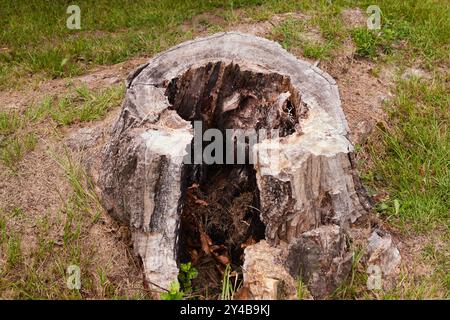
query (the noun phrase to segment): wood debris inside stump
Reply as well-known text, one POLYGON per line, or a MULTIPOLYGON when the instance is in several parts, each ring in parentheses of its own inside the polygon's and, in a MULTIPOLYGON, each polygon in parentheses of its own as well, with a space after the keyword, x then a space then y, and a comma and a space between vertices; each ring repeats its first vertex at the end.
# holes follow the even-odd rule
MULTIPOLYGON (((233 165, 212 165, 200 164, 184 166, 184 182, 187 186, 181 217, 180 233, 178 250, 179 262, 191 262, 200 274, 193 282, 199 296, 219 297, 225 267, 230 264, 234 275, 242 279, 243 252, 246 247, 265 238, 265 227, 260 218, 260 203, 254 168, 249 162, 250 147, 248 137, 245 143, 245 164, 233 165)), ((185 121, 202 121, 203 131, 211 128, 218 129, 224 134, 227 129, 253 130, 268 129, 279 129, 279 136, 283 137, 299 131, 298 118, 306 115, 307 110, 300 100, 300 95, 293 87, 289 78, 275 73, 255 72, 240 68, 238 64, 219 62, 190 68, 180 76, 166 84, 166 95, 171 106, 185 121)), ((228 149, 224 143, 224 151, 222 163, 226 163, 228 149)), ((236 143, 233 154, 236 158, 236 143)), ((203 149, 208 144, 203 143, 203 149)))
POLYGON ((259 198, 253 168, 245 165, 238 165, 234 166, 211 166, 207 168, 207 173, 210 183, 201 185, 194 183, 187 189, 185 203, 181 219, 181 260, 190 261, 200 274, 192 283, 197 289, 197 294, 203 296, 207 294, 209 298, 218 297, 221 291, 221 283, 226 265, 230 264, 235 272, 234 275, 242 279, 242 273, 240 269, 243 261, 243 251, 245 247, 264 238, 264 226, 259 218, 258 199, 259 198))

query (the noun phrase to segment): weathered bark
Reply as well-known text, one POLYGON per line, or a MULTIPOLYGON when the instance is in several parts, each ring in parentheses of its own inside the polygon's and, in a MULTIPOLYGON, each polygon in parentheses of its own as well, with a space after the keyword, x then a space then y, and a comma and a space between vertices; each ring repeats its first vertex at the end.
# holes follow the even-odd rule
MULTIPOLYGON (((190 148, 193 132, 190 121, 202 119, 206 128, 279 128, 283 136, 276 140, 268 138, 253 147, 258 159, 254 166, 259 194, 260 217, 265 226, 265 240, 274 250, 281 245, 288 247, 285 259, 277 260, 277 268, 285 268, 293 279, 300 275, 308 285, 313 295, 322 297, 335 288, 348 270, 348 252, 345 241, 345 228, 365 212, 367 205, 363 190, 355 173, 351 159, 353 148, 347 137, 347 124, 341 106, 337 85, 329 75, 306 62, 298 60, 275 43, 258 37, 231 32, 185 42, 158 55, 130 75, 127 82, 127 91, 121 114, 112 131, 111 138, 104 150, 98 184, 104 206, 112 216, 128 224, 132 230, 136 253, 142 258, 146 279, 153 285, 166 288, 177 276, 179 225, 187 183, 193 179, 191 169, 199 169, 183 165, 183 157, 190 148), (271 156, 275 151, 279 153, 278 161, 271 156)), ((253 249, 249 246, 246 250, 245 264, 254 266, 259 261, 248 261, 253 249)), ((244 270, 245 279, 251 279, 253 275, 246 273, 259 268, 254 267, 244 270)))
POLYGON ((244 271, 244 285, 238 294, 245 293, 247 299, 264 299, 268 300, 283 299, 293 299, 297 298, 296 291, 297 284, 284 266, 287 256, 287 249, 285 245, 277 246, 270 246, 264 239, 256 244, 248 247, 245 251, 245 258, 243 267, 244 271))

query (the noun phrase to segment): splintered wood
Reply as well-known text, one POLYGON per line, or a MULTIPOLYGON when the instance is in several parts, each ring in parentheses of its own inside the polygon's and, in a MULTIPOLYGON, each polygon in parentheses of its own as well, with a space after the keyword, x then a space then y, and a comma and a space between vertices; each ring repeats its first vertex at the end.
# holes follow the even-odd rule
MULTIPOLYGON (((351 257, 346 239, 348 226, 368 210, 367 198, 355 172, 352 157, 353 148, 347 137, 347 123, 342 110, 337 85, 331 77, 316 67, 297 59, 272 41, 245 34, 230 32, 182 43, 156 56, 129 76, 121 114, 102 153, 98 183, 103 204, 111 215, 128 225, 132 233, 135 251, 142 261, 146 280, 153 289, 168 288, 170 283, 177 280, 180 262, 191 261, 200 271, 199 287, 209 282, 211 288, 219 286, 225 265, 231 264, 235 275, 244 279, 240 295, 250 299, 295 298, 295 282, 300 277, 314 297, 323 297, 333 291, 350 271, 351 257), (202 133, 210 129, 223 134, 228 129, 278 130, 279 135, 258 139, 254 145, 246 144, 246 161, 250 153, 256 155, 253 163, 186 163, 186 154, 194 150, 194 121, 200 121, 203 126, 202 133)), ((201 152, 209 145, 203 141, 199 144, 201 152)))

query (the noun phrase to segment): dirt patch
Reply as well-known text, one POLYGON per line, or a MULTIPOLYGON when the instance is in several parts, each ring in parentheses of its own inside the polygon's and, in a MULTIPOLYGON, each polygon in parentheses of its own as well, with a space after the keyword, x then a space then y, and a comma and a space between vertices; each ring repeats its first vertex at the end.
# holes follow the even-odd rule
POLYGON ((191 20, 186 22, 182 24, 181 29, 182 32, 187 32, 192 31, 196 34, 201 34, 205 32, 210 28, 216 26, 222 26, 227 24, 227 22, 223 16, 222 17, 223 10, 217 10, 213 12, 207 12, 194 16, 191 20))
POLYGON ((239 24, 236 26, 230 27, 228 31, 235 31, 260 36, 265 36, 270 35, 272 28, 276 25, 274 22, 270 21, 260 21, 262 22, 251 23, 247 23, 239 24))
POLYGON ((308 31, 300 33, 300 35, 299 36, 302 41, 306 42, 310 42, 316 44, 323 44, 325 41, 321 34, 320 30, 316 28, 310 28, 308 31))
MULTIPOLYGON (((345 39, 341 46, 333 52, 333 58, 329 61, 313 61, 307 58, 301 56, 301 53, 295 52, 295 54, 301 58, 317 64, 322 69, 327 72, 335 79, 338 84, 343 109, 349 125, 350 131, 350 138, 353 144, 360 144, 364 143, 376 124, 385 120, 386 115, 383 109, 383 103, 393 97, 392 91, 394 83, 394 67, 388 65, 376 63, 366 59, 361 59, 356 57, 356 49, 351 38, 345 39)), ((358 8, 342 10, 342 18, 347 29, 351 29, 365 26, 367 18, 364 12, 358 8)))
POLYGON ((366 15, 361 9, 357 8, 353 8, 349 9, 346 9, 341 12, 341 16, 345 25, 349 28, 355 28, 362 27, 366 26, 367 21, 367 17, 366 15))
POLYGON ((390 90, 390 82, 376 77, 371 74, 375 64, 369 61, 352 59, 347 57, 339 57, 328 64, 326 61, 321 67, 329 73, 337 82, 339 87, 343 109, 350 127, 350 137, 353 143, 363 143, 374 126, 385 119, 385 113, 382 108, 384 100, 393 96, 390 90))
POLYGON ((401 76, 401 77, 403 80, 407 80, 413 78, 413 77, 426 79, 428 80, 432 79, 432 75, 428 72, 422 69, 418 68, 407 68, 403 73, 401 76))
MULTIPOLYGON (((227 27, 226 31, 234 31, 241 32, 263 37, 268 37, 272 34, 273 28, 278 26, 282 23, 288 19, 306 20, 309 19, 309 16, 295 12, 297 13, 289 13, 279 14, 273 15, 270 19, 263 21, 256 21, 258 22, 251 21, 243 22, 233 25, 227 27)), ((318 34, 310 35, 305 33, 304 37, 312 37, 317 40, 318 34)), ((311 33, 315 33, 312 30, 311 33)))
MULTIPOLYGON (((192 31, 197 36, 205 36, 219 30, 222 31, 235 31, 263 37, 267 37, 271 35, 272 29, 288 19, 306 20, 310 17, 298 12, 278 14, 271 16, 268 20, 258 21, 254 21, 246 17, 244 13, 240 10, 236 10, 234 20, 236 22, 228 21, 223 17, 223 10, 217 10, 211 13, 203 13, 195 17, 181 26, 181 31, 185 32, 192 31)), ((317 38, 317 33, 312 37, 317 38)))
MULTIPOLYGON (((68 198, 73 192, 63 171, 49 152, 54 152, 60 155, 64 154, 61 145, 61 141, 46 138, 39 143, 36 149, 25 157, 21 163, 16 174, 13 174, 0 163, 0 210, 9 217, 7 223, 8 232, 13 232, 20 235, 20 244, 21 258, 28 264, 36 263, 36 253, 41 250, 44 243, 52 244, 52 254, 55 259, 66 255, 65 241, 70 213, 68 209, 68 198), (11 216, 11 212, 21 212, 16 216, 11 216)), ((106 287, 114 287, 114 294, 129 296, 137 296, 146 292, 142 285, 142 277, 140 269, 133 257, 126 231, 102 211, 96 223, 92 223, 89 228, 82 231, 81 239, 77 240, 79 249, 83 252, 82 256, 89 254, 88 265, 82 264, 82 284, 81 294, 86 298, 103 298, 111 294, 106 287), (100 279, 99 269, 104 273, 104 278, 100 279)), ((48 279, 62 286, 67 280, 60 274, 48 279)), ((45 259, 40 267, 53 268, 51 260, 45 259)), ((41 278, 47 271, 32 268, 31 272, 42 272, 41 278)), ((12 292, 2 292, 2 297, 6 298, 12 292)), ((0 268, 5 267, 5 261, 0 261, 0 268)), ((30 275, 22 274, 18 276, 25 279, 30 275)), ((83 156, 81 154, 73 155, 75 157, 83 156)), ((69 265, 64 265, 60 267, 64 269, 69 265)))

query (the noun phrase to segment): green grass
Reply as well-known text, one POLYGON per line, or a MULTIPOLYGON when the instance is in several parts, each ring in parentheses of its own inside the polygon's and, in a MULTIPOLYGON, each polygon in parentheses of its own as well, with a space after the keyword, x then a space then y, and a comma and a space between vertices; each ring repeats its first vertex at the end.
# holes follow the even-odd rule
POLYGON ((304 300, 306 295, 308 294, 308 289, 306 285, 303 282, 300 277, 297 280, 297 299, 300 300, 304 300))
MULTIPOLYGON (((7 225, 6 218, 1 215, 0 216, 0 245, 2 245, 6 242, 7 238, 7 234, 6 225, 7 225)), ((1 210, 0 212, 1 214, 1 210)))
POLYGON ((373 146, 370 151, 374 165, 367 178, 372 184, 389 192, 389 199, 384 201, 384 206, 379 206, 380 210, 391 219, 403 225, 408 222, 412 224, 416 230, 429 231, 437 226, 445 227, 448 222, 450 206, 449 202, 450 196, 449 136, 448 129, 450 99, 445 82, 441 79, 437 78, 432 82, 416 79, 400 82, 397 88, 396 97, 388 108, 391 120, 386 127, 380 128, 379 133, 374 139, 380 139, 382 146, 373 146))
MULTIPOLYGON (((102 210, 92 186, 78 159, 67 151, 61 156, 51 151, 50 156, 57 162, 66 177, 71 189, 70 194, 64 195, 65 202, 58 215, 46 214, 35 220, 36 237, 36 244, 31 252, 25 253, 23 249, 23 245, 29 245, 22 236, 24 232, 18 219, 22 219, 15 214, 13 210, 8 211, 0 210, 0 292, 2 296, 17 299, 83 299, 92 297, 113 299, 123 297, 122 288, 108 275, 111 271, 111 265, 99 265, 95 258, 97 248, 92 241, 90 231, 91 227, 97 223, 99 214, 102 210), (66 271, 69 265, 75 265, 80 266, 82 290, 72 290, 66 287, 67 276, 66 271)), ((147 296, 142 292, 132 297, 141 299, 147 296)), ((35 219, 24 213, 28 218, 35 219)))
MULTIPOLYGON (((377 33, 376 31, 367 31, 360 30, 353 33, 353 37, 356 41, 358 49, 362 55, 374 57, 376 48, 382 49, 378 51, 384 53, 389 53, 401 51, 401 55, 398 59, 410 59, 431 70, 436 64, 444 65, 448 65, 449 46, 450 34, 450 9, 448 3, 430 0, 418 1, 411 0, 401 1, 397 1, 381 0, 376 3, 380 8, 382 12, 381 30, 377 33)), ((369 1, 357 1, 358 4, 363 10, 373 3, 369 1)), ((342 3, 348 3, 348 1, 342 1, 342 3)))
POLYGON ((7 239, 6 252, 6 270, 11 269, 18 265, 22 260, 21 247, 21 240, 20 235, 15 234, 11 234, 10 233, 8 241, 7 239))
POLYGON ((297 19, 289 18, 284 21, 279 25, 273 28, 274 37, 284 48, 288 50, 301 45, 301 32, 307 31, 306 30, 304 22, 297 19))
POLYGON ((339 10, 334 7, 324 6, 319 10, 315 10, 310 13, 313 16, 308 20, 293 18, 289 18, 273 28, 273 39, 281 43, 285 49, 290 50, 297 48, 301 49, 304 56, 313 59, 323 59, 328 60, 332 58, 332 53, 340 48, 347 34, 345 29, 339 16, 339 10), (307 35, 311 26, 315 29, 314 31, 317 35, 318 39, 308 39, 307 35))
MULTIPOLYGON (((140 54, 152 54, 191 36, 189 32, 182 32, 177 26, 200 12, 220 8, 231 10, 231 3, 217 0, 203 0, 194 2, 177 0, 143 1, 105 1, 81 0, 76 3, 81 8, 81 30, 70 30, 66 28, 66 20, 69 16, 66 12, 66 8, 73 3, 69 1, 50 2, 42 0, 34 0, 20 3, 12 0, 2 1, 0 13, 2 24, 0 31, 0 46, 7 49, 0 51, 0 88, 7 88, 28 74, 41 74, 51 78, 72 76, 82 74, 93 65, 115 64, 140 54)), ((244 5, 250 5, 260 2, 255 0, 234 0, 233 9, 244 5)))
POLYGON ((56 103, 49 113, 51 118, 59 125, 70 125, 76 122, 82 122, 98 120, 105 116, 107 112, 121 103, 124 93, 124 88, 121 84, 120 86, 111 87, 96 93, 92 93, 85 87, 76 88, 75 94, 65 96, 56 103))
POLYGON ((222 289, 220 299, 223 300, 233 300, 235 294, 240 288, 242 284, 242 280, 240 279, 239 278, 239 274, 235 272, 232 271, 231 265, 228 264, 225 269, 224 274, 222 281, 222 289), (234 276, 234 282, 232 279, 234 276))
POLYGON ((0 159, 4 165, 14 171, 19 163, 26 154, 34 150, 36 146, 38 138, 34 132, 30 132, 23 137, 15 137, 8 139, 5 147, 0 147, 0 159))
POLYGON ((53 153, 49 154, 56 161, 62 170, 73 191, 73 193, 67 201, 64 209, 65 219, 63 230, 63 244, 67 245, 78 239, 83 231, 91 224, 96 223, 102 209, 97 194, 93 191, 94 187, 90 178, 83 169, 80 163, 71 157, 66 149, 64 157, 53 153))
MULTIPOLYGON (((145 1, 131 2, 122 0, 106 1, 81 0, 77 2, 81 10, 81 30, 70 30, 65 27, 68 16, 65 11, 70 1, 49 2, 42 0, 36 0, 18 3, 12 0, 3 1, 0 16, 2 23, 0 36, 0 88, 6 88, 20 84, 28 75, 41 76, 49 78, 74 76, 84 73, 95 65, 114 64, 142 54, 151 55, 178 42, 193 37, 192 31, 183 32, 179 27, 183 22, 188 21, 195 15, 205 11, 224 10, 220 14, 230 23, 239 22, 238 10, 256 21, 269 18, 273 14, 299 10, 310 14, 313 19, 312 24, 319 26, 328 44, 323 48, 338 48, 346 32, 339 15, 341 10, 346 7, 360 6, 364 10, 372 3, 368 1, 335 0, 331 6, 328 1, 235 0, 231 1, 206 0, 191 2, 176 0, 145 1)), ((429 0, 421 1, 409 0, 400 2, 387 0, 381 0, 377 2, 383 13, 382 20, 384 45, 407 41, 407 54, 416 58, 429 67, 434 62, 447 63, 448 53, 450 10, 444 2, 429 0)), ((309 49, 310 56, 326 58, 320 51, 309 49)), ((366 35, 360 34, 355 38, 359 39, 366 35)), ((369 43, 374 40, 368 38, 369 43)))
POLYGON ((81 86, 76 88, 70 92, 60 96, 48 96, 38 103, 30 105, 25 111, 23 117, 28 123, 37 123, 46 120, 53 120, 56 125, 65 126, 80 122, 87 122, 101 119, 113 108, 119 106, 124 96, 125 89, 123 85, 115 85, 104 89, 93 91, 89 90, 86 86, 81 86))
POLYGON ((303 53, 307 58, 318 59, 329 59, 330 55, 331 45, 327 44, 326 45, 322 45, 316 44, 312 42, 306 42, 304 43, 303 44, 303 53))
POLYGON ((8 135, 13 134, 16 130, 20 128, 21 124, 21 119, 17 112, 11 111, 8 112, 6 111, 2 112, 0 112, 0 136, 3 135, 8 135))
POLYGON ((68 151, 66 149, 64 157, 51 152, 51 155, 64 172, 66 178, 73 190, 73 197, 66 207, 66 212, 68 219, 65 221, 72 225, 70 222, 74 217, 73 212, 83 212, 90 215, 91 219, 91 223, 95 223, 98 219, 99 211, 101 211, 101 206, 97 195, 94 191, 94 187, 90 178, 83 169, 79 161, 72 159, 68 151))
POLYGON ((366 298, 372 293, 367 290, 367 284, 368 275, 361 260, 365 253, 364 248, 354 248, 354 253, 352 259, 352 264, 350 273, 347 278, 335 291, 332 295, 332 299, 345 299, 366 298))
POLYGON ((38 103, 32 104, 21 114, 14 112, 4 112, 0 113, 0 159, 4 165, 15 172, 17 168, 24 156, 35 149, 38 139, 38 135, 36 132, 27 130, 27 128, 43 122, 54 124, 56 126, 64 126, 71 125, 75 123, 93 121, 101 119, 113 108, 119 106, 124 96, 124 85, 117 85, 98 91, 91 91, 86 86, 79 87, 61 97, 55 96, 47 97, 38 103))
POLYGON ((379 52, 383 50, 382 38, 373 31, 369 30, 365 28, 359 28, 352 31, 352 35, 353 41, 356 47, 356 52, 360 57, 364 57, 375 58, 378 56, 379 52))
POLYGON ((37 123, 48 117, 51 112, 52 108, 54 108, 53 104, 55 99, 55 97, 51 97, 47 96, 48 97, 43 98, 43 100, 37 103, 33 103, 29 106, 26 109, 23 115, 21 115, 25 122, 32 123, 37 123))

